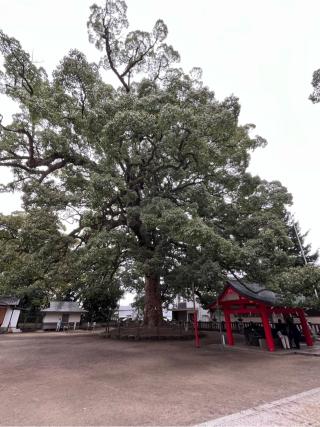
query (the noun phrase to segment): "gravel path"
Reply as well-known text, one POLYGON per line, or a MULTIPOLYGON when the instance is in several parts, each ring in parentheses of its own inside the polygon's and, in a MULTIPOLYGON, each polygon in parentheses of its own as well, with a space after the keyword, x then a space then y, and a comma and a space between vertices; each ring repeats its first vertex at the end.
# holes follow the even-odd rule
POLYGON ((94 334, 81 335, 55 334, 40 334, 0 335, 0 425, 27 426, 33 425, 106 426, 194 425, 279 399, 320 386, 320 357, 293 355, 276 356, 268 353, 239 350, 223 350, 203 340, 201 349, 195 349, 193 342, 129 342, 104 339, 94 334))

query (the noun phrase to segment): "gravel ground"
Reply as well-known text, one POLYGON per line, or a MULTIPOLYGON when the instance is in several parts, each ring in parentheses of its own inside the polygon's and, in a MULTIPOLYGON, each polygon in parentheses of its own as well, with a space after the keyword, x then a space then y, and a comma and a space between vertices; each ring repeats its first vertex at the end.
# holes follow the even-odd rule
POLYGON ((47 334, 0 335, 0 425, 91 425, 194 425, 320 386, 320 358, 297 355, 272 355, 266 352, 222 350, 206 341, 200 349, 195 349, 192 342, 134 342, 107 340, 93 334, 72 335, 51 333, 47 334))

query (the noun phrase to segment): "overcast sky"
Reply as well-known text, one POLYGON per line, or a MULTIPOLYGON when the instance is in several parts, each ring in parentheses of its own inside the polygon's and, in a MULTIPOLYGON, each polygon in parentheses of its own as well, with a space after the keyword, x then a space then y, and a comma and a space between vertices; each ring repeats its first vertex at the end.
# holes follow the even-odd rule
MULTIPOLYGON (((233 93, 239 97, 242 107, 240 119, 241 123, 255 123, 257 133, 267 139, 269 145, 253 154, 250 170, 269 180, 280 180, 293 195, 294 205, 292 209, 304 231, 310 230, 308 239, 314 249, 320 248, 320 231, 318 191, 320 178, 319 158, 320 126, 320 105, 314 105, 307 99, 312 90, 311 83, 313 70, 320 68, 320 2, 316 0, 197 0, 127 0, 129 21, 132 29, 151 30, 156 19, 162 18, 169 27, 169 41, 181 55, 183 68, 188 71, 194 66, 202 67, 204 83, 214 90, 219 100, 233 93)), ((33 59, 51 72, 58 62, 70 49, 75 47, 85 52, 91 60, 97 60, 99 55, 87 39, 86 23, 91 0, 1 0, 0 29, 20 40, 24 48, 33 54, 33 59)), ((19 197, 0 195, 0 211, 7 213, 19 207, 19 197)), ((12 105, 0 98, 0 113, 7 115, 12 111, 12 105)), ((8 177, 8 172, 0 170, 0 181, 4 182, 8 177)))

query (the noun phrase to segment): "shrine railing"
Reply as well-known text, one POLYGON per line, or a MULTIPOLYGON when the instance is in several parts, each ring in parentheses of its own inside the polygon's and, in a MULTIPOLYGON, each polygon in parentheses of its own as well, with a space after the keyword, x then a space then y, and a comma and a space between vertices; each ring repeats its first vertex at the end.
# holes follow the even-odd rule
MULTIPOLYGON (((199 321, 198 326, 199 330, 206 331, 225 331, 225 321, 220 322, 214 321, 199 321)), ((243 333, 244 329, 250 326, 251 322, 247 322, 243 321, 242 322, 236 321, 231 323, 232 331, 235 333, 243 333)), ((318 335, 320 334, 320 324, 311 323, 310 327, 313 332, 318 335)), ((262 322, 252 322, 255 326, 263 327, 262 322)), ((270 323, 270 326, 275 329, 276 323, 270 323)), ((301 325, 297 323, 297 327, 301 330, 301 325)))

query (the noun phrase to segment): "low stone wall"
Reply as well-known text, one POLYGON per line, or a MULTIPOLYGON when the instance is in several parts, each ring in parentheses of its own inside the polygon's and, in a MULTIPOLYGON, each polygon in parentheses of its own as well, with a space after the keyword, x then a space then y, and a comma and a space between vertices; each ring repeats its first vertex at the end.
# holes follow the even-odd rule
MULTIPOLYGON (((120 325, 118 327, 114 327, 110 332, 105 334, 106 338, 126 340, 131 340, 144 341, 149 340, 153 341, 162 340, 190 340, 194 339, 194 332, 192 329, 186 330, 182 328, 172 327, 168 327, 150 328, 142 326, 138 326, 124 327, 120 325)), ((199 332, 199 336, 204 336, 205 334, 199 332)))

